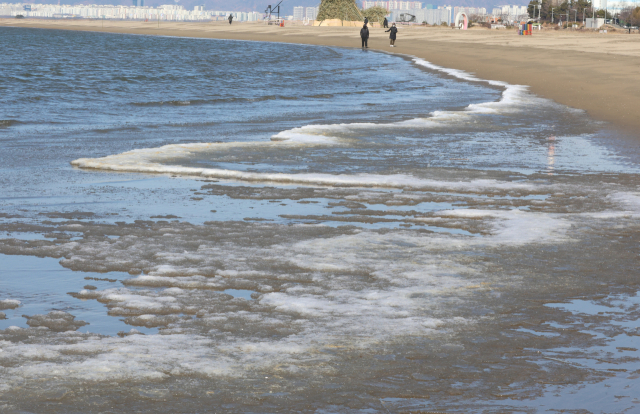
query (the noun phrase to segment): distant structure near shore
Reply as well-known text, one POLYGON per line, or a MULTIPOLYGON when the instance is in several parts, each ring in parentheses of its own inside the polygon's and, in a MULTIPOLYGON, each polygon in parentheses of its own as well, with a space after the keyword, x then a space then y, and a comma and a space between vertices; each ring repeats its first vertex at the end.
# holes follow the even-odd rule
POLYGON ((295 6, 293 9, 293 20, 297 21, 301 21, 306 20, 312 21, 316 20, 319 11, 319 7, 311 7, 295 6))
POLYGON ((131 6, 95 5, 69 5, 47 4, 33 4, 27 9, 23 3, 0 3, 0 16, 14 17, 18 15, 35 18, 78 18, 124 20, 183 21, 199 21, 226 20, 230 14, 234 16, 234 21, 263 21, 264 13, 257 12, 221 11, 214 11, 204 10, 204 6, 195 6, 193 10, 187 10, 182 6, 174 4, 151 7, 144 6, 144 0, 131 0, 135 3, 131 6))

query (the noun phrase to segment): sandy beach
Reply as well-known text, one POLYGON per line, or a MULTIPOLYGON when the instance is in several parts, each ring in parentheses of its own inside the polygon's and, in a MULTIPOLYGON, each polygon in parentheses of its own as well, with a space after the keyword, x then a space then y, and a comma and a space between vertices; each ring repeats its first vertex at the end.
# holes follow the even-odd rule
MULTIPOLYGON (((531 36, 519 36, 512 30, 473 29, 466 31, 452 30, 447 28, 414 26, 400 28, 396 49, 391 49, 383 29, 371 29, 370 49, 417 56, 438 65, 470 72, 482 78, 530 86, 531 91, 538 95, 568 106, 585 110, 593 118, 609 122, 634 134, 640 127, 638 112, 640 101, 640 36, 618 32, 605 34, 574 31, 543 30, 531 36)), ((357 28, 337 27, 315 27, 292 25, 282 28, 256 23, 242 23, 230 25, 221 22, 209 23, 116 21, 77 20, 0 19, 0 25, 5 26, 155 35, 296 43, 344 47, 359 47, 359 33, 357 28)), ((294 55, 282 58, 295 59, 294 55)))

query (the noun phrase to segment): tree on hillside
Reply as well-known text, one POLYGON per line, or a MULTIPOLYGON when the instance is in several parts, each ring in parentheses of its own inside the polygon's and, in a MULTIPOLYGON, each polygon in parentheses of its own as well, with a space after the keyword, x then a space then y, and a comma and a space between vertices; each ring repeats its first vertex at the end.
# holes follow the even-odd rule
POLYGON ((636 26, 640 26, 640 7, 632 8, 634 7, 627 7, 622 10, 619 15, 620 20, 624 21, 625 25, 636 26))
POLYGON ((368 18, 370 22, 375 22, 382 23, 384 19, 390 13, 384 8, 379 6, 375 6, 361 11, 362 15, 368 18))
POLYGON ((320 6, 317 20, 340 19, 340 20, 355 21, 364 20, 364 17, 356 4, 355 0, 322 0, 320 6))

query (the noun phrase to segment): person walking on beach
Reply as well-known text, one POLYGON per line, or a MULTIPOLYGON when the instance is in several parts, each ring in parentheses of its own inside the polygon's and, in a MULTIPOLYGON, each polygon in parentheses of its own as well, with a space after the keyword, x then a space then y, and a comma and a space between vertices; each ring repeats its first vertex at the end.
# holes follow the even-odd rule
POLYGON ((229 24, 232 24, 233 16, 231 13, 228 18, 229 24))
POLYGON ((364 22, 365 27, 368 23, 369 22, 368 17, 365 17, 364 22))
POLYGON ((383 21, 383 28, 388 28, 388 21, 386 17, 385 17, 383 21))
POLYGON ((392 23, 392 25, 390 29, 385 31, 386 32, 390 32, 389 39, 390 37, 390 47, 395 47, 395 43, 397 31, 396 24, 394 23, 392 23))
POLYGON ((362 29, 361 28, 360 34, 362 42, 362 48, 368 48, 368 44, 369 32, 368 28, 366 24, 365 23, 362 29))

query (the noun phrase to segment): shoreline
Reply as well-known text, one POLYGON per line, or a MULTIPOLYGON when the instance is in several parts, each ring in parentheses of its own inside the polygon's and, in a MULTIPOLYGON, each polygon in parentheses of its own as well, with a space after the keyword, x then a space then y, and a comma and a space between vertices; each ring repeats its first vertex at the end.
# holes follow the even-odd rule
MULTIPOLYGON (((444 28, 415 26, 401 27, 396 48, 389 48, 386 32, 373 27, 369 41, 369 50, 417 57, 441 67, 462 70, 482 79, 500 81, 515 85, 526 85, 532 93, 567 106, 583 110, 594 119, 610 123, 613 128, 626 131, 636 138, 640 137, 640 82, 640 35, 607 34, 546 30, 531 36, 518 36, 512 31, 471 30, 461 31, 444 28)), ((229 25, 225 23, 161 22, 159 29, 156 22, 129 21, 16 19, 0 18, 0 27, 16 27, 113 33, 289 43, 361 49, 358 28, 348 27, 317 27, 292 25, 283 28, 254 23, 244 23, 229 25)))

